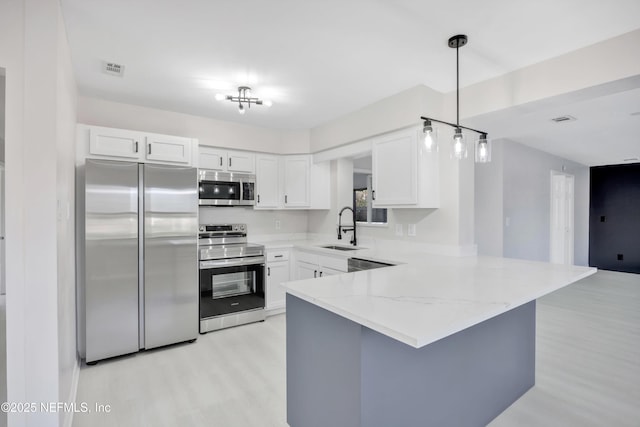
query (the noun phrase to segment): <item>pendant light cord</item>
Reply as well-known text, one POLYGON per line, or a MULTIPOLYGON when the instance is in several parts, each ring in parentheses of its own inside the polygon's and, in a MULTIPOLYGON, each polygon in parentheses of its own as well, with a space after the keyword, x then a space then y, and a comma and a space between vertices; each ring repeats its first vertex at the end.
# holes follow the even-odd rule
POLYGON ((457 109, 456 124, 459 128, 459 46, 457 46, 456 49, 456 90, 457 98, 456 105, 457 109))

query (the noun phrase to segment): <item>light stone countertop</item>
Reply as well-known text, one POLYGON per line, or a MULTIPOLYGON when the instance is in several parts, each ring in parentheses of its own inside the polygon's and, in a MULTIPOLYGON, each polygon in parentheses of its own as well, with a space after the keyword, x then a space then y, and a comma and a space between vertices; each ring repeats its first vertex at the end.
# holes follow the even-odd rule
POLYGON ((559 265, 539 262, 483 256, 458 257, 434 255, 396 248, 361 249, 354 251, 342 251, 319 248, 324 242, 317 240, 296 240, 298 241, 264 242, 267 249, 289 247, 331 256, 356 257, 400 264, 396 266, 305 280, 292 281, 282 284, 288 293, 411 346, 419 348, 522 305, 595 273, 596 268, 559 265))

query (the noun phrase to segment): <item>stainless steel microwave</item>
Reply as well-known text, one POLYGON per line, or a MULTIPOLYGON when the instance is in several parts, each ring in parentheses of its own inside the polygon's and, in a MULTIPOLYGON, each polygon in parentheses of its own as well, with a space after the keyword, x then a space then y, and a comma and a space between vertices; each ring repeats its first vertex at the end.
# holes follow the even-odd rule
POLYGON ((199 180, 199 205, 204 206, 248 206, 255 205, 255 175, 215 171, 204 169, 198 170, 199 180))

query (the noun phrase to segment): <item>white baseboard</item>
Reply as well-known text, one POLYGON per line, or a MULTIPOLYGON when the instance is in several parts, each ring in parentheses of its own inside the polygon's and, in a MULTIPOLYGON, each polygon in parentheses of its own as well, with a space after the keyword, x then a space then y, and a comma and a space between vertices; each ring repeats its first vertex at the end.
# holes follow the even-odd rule
POLYGON ((283 306, 281 307, 280 307, 268 309, 265 310, 265 313, 267 317, 284 313, 286 310, 287 309, 283 306))
MULTIPOLYGON (((81 361, 78 359, 76 359, 76 363, 73 371, 71 387, 67 402, 76 402, 77 394, 80 372, 80 367, 81 361)), ((64 420, 63 425, 65 427, 72 427, 74 411, 66 411, 64 420)))

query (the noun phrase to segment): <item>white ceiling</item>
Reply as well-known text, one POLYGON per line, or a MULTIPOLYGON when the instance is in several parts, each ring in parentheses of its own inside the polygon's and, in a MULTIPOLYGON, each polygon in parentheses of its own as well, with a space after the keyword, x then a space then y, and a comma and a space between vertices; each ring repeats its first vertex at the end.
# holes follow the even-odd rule
MULTIPOLYGON (((446 40, 454 34, 466 33, 470 42, 460 53, 460 78, 462 87, 640 28, 640 0, 483 0, 322 0, 195 0, 183 1, 135 0, 61 0, 78 85, 82 94, 117 101, 274 128, 303 129, 314 127, 406 89, 422 84, 442 92, 455 90, 455 51, 447 47, 446 40), (255 96, 273 100, 273 107, 255 106, 241 117, 232 103, 215 101, 215 93, 233 94, 239 85, 251 85, 255 96), (125 65, 124 77, 112 77, 101 72, 102 61, 116 62, 125 65)), ((530 141, 544 145, 545 137, 533 133, 530 141)), ((513 130, 510 134, 516 140, 524 136, 513 130)), ((573 124, 579 128, 585 122, 577 121, 573 124)), ((585 104, 584 109, 599 107, 585 104)))

